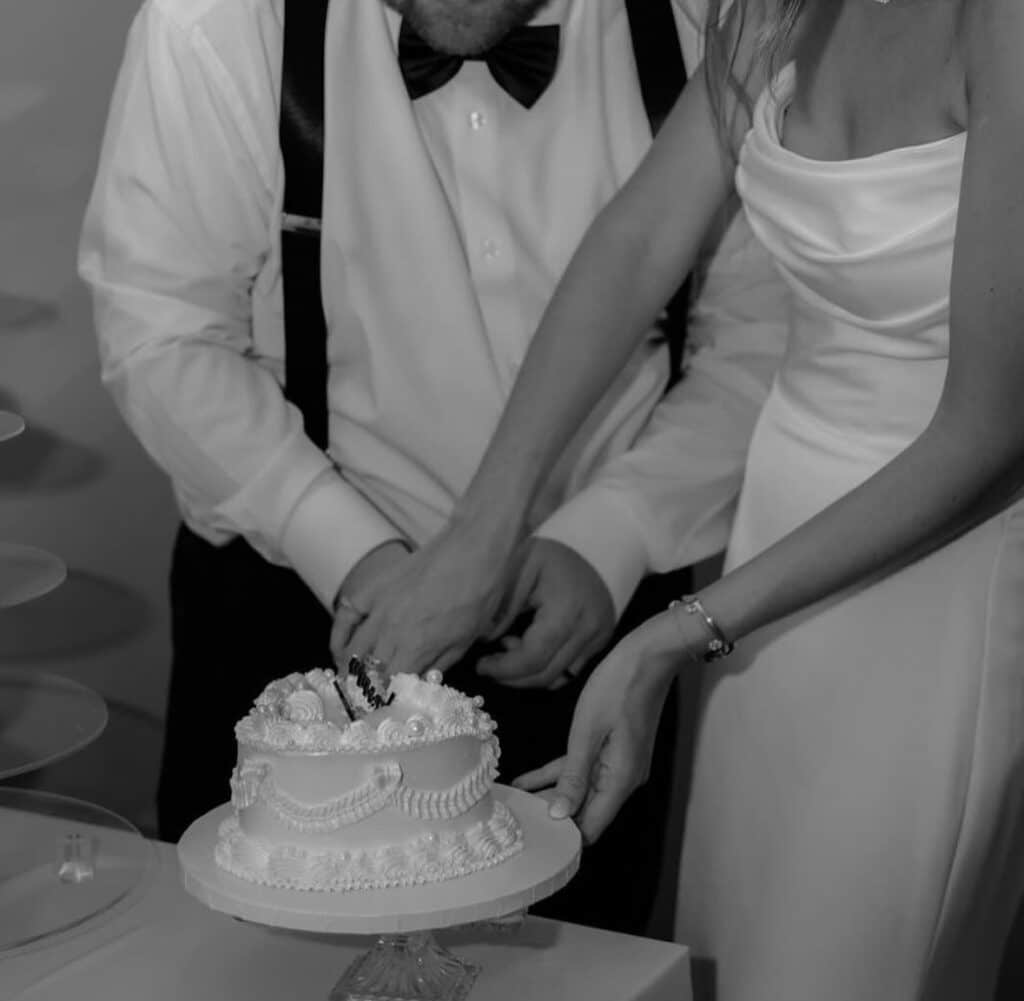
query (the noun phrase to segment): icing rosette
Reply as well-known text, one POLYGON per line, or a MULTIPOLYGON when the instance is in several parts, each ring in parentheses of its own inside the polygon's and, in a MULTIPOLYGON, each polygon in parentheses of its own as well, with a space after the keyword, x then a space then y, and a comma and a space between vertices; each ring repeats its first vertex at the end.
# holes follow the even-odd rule
POLYGON ((291 721, 299 723, 310 723, 322 721, 324 715, 324 708, 323 703, 319 695, 311 689, 297 689, 288 695, 285 701, 285 714, 291 721))
POLYGON ((269 684, 255 701, 253 710, 235 726, 238 741, 270 749, 292 748, 309 752, 372 751, 383 748, 415 747, 463 735, 485 737, 495 731, 494 721, 480 709, 479 699, 470 699, 458 691, 407 673, 390 677, 385 705, 371 706, 353 675, 339 677, 333 670, 314 669, 303 675, 296 672, 269 684))
POLYGON ((377 726, 377 735, 379 742, 386 745, 395 743, 399 739, 405 736, 406 732, 405 726, 400 722, 391 718, 386 718, 377 726))

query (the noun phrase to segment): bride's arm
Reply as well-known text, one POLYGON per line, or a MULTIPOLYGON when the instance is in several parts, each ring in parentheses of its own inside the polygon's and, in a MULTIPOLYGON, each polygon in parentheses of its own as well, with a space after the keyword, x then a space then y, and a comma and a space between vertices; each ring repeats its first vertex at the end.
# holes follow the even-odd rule
MULTIPOLYGON (((913 443, 869 480, 758 556, 705 589, 701 600, 731 640, 856 584, 876 578, 934 550, 1003 507, 1024 483, 1024 197, 1019 168, 1024 159, 1024 94, 1019 85, 1019 56, 1024 47, 1024 7, 1019 0, 974 0, 968 55, 969 130, 959 205, 952 278, 950 356, 946 382, 933 420, 913 443)), ((517 780, 524 788, 540 788, 558 779, 552 815, 574 815, 586 838, 598 836, 628 794, 643 778, 650 760, 654 728, 671 677, 687 657, 696 658, 707 649, 708 632, 701 618, 674 610, 660 614, 627 636, 591 675, 577 705, 566 757, 517 780)))
MULTIPOLYGON (((704 604, 732 639, 860 582, 883 575, 942 546, 999 509, 1024 485, 1024 191, 1020 178, 1024 156, 1024 92, 1020 87, 1020 53, 1024 47, 1024 7, 1016 0, 981 0, 974 6, 967 61, 969 124, 954 250, 949 367, 939 405, 928 427, 910 446, 867 481, 751 561, 722 578, 704 592, 704 604)), ((672 616, 663 616, 660 633, 665 645, 679 644, 672 616)))

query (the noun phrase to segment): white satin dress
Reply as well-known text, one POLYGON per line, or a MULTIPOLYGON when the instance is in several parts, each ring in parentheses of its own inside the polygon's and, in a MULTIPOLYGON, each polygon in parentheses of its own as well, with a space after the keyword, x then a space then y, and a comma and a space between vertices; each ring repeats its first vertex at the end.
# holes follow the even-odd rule
MULTIPOLYGON (((991 996, 1003 942, 1024 882, 1024 507, 1019 501, 936 553, 876 584, 823 604, 749 638, 707 674, 680 873, 677 938, 716 963, 717 1001, 985 1001, 991 996)), ((935 411, 947 363, 949 284, 965 135, 853 160, 825 163, 789 152, 780 144, 780 117, 794 89, 795 71, 788 66, 760 99, 738 163, 737 185, 753 229, 774 255, 795 296, 789 346, 753 437, 727 565, 746 561, 871 475, 917 437, 935 411)))

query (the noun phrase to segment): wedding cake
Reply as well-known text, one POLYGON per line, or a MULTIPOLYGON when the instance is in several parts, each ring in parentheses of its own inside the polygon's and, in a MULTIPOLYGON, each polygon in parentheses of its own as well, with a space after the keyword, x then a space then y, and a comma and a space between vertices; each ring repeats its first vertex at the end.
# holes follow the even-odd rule
POLYGON ((502 862, 522 849, 522 832, 513 814, 491 793, 500 753, 494 725, 479 697, 471 698, 443 684, 438 671, 424 677, 401 673, 384 681, 355 661, 356 668, 347 675, 320 669, 290 675, 267 686, 251 710, 235 727, 239 758, 230 780, 233 813, 221 824, 215 854, 217 864, 237 877, 274 887, 322 891, 342 891, 414 885, 459 877, 502 862))

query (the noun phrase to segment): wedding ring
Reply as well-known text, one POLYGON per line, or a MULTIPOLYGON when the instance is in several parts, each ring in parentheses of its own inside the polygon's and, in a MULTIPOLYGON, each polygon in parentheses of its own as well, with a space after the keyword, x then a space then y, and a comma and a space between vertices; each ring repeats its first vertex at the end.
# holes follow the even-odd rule
POLYGON ((365 655, 360 658, 367 669, 379 671, 384 668, 384 661, 381 659, 372 655, 365 655))

